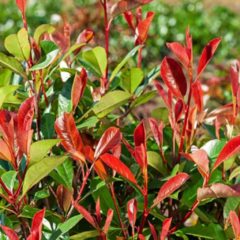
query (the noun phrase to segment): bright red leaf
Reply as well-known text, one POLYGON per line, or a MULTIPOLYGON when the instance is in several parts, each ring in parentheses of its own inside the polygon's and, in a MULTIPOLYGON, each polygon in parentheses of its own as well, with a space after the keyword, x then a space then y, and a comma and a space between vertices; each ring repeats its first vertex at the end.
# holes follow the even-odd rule
POLYGON ((62 185, 59 185, 57 189, 57 198, 58 204, 61 209, 64 213, 66 213, 70 207, 72 202, 72 194, 70 190, 66 188, 62 185))
POLYGON ((162 128, 160 126, 161 124, 162 126, 162 121, 161 123, 159 126, 159 128, 155 120, 151 118, 149 120, 151 130, 154 136, 154 138, 159 148, 161 148, 161 146, 163 142, 163 135, 162 128))
POLYGON ((240 150, 240 136, 236 136, 227 142, 227 143, 223 148, 220 153, 214 165, 214 167, 212 171, 215 169, 222 163, 226 160, 228 159, 240 150))
POLYGON ((240 222, 238 217, 235 211, 230 211, 230 216, 229 214, 231 224, 232 224, 233 231, 236 239, 239 239, 240 237, 240 222))
POLYGON ((175 119, 177 123, 180 119, 184 110, 184 103, 182 99, 180 99, 176 102, 175 109, 175 119))
POLYGON ((122 134, 119 129, 120 128, 113 127, 109 127, 104 133, 99 141, 97 146, 95 150, 94 158, 97 159, 103 154, 111 150, 117 146, 120 142, 122 138, 122 134))
POLYGON ((128 12, 123 13, 123 15, 130 28, 135 31, 135 27, 134 22, 133 13, 130 11, 126 11, 128 12))
POLYGON ((1 225, 1 227, 10 240, 19 240, 19 239, 15 231, 8 227, 7 226, 1 225))
POLYGON ((140 240, 146 240, 146 239, 142 234, 138 234, 140 235, 138 236, 140 240))
POLYGON ((114 211, 111 209, 109 209, 107 215, 106 221, 104 227, 104 233, 107 234, 112 221, 114 211))
POLYGON ((162 62, 160 72, 161 70, 161 75, 165 83, 173 95, 178 98, 183 98, 183 96, 185 96, 187 89, 187 82, 185 76, 181 67, 179 63, 173 59, 171 58, 165 57, 163 61, 162 62))
POLYGON ((135 128, 134 133, 134 139, 135 147, 137 146, 141 146, 141 144, 145 145, 143 146, 146 147, 146 137, 144 125, 144 122, 143 121, 135 128))
POLYGON ((137 214, 137 203, 136 199, 130 199, 132 200, 128 201, 127 208, 128 213, 128 217, 130 224, 132 227, 133 229, 135 226, 137 214))
POLYGON ((80 77, 77 73, 76 73, 73 84, 72 88, 72 92, 71 94, 72 98, 72 102, 73 110, 75 111, 76 108, 80 100, 81 100, 84 93, 87 82, 87 74, 84 68, 82 68, 80 77))
POLYGON ((98 225, 101 227, 101 209, 100 202, 100 198, 98 197, 96 204, 96 213, 98 225))
POLYGON ((192 89, 192 93, 194 102, 197 107, 198 111, 200 112, 202 111, 204 106, 203 103, 203 93, 201 85, 201 84, 198 80, 193 84, 192 89))
POLYGON ((158 236, 156 231, 153 225, 148 221, 149 226, 151 231, 152 236, 154 240, 158 240, 158 236))
POLYGON ((154 201, 154 205, 156 205, 174 192, 179 188, 189 179, 189 175, 185 173, 180 173, 175 176, 171 178, 165 183, 164 184, 161 188, 156 199, 154 201))
POLYGON ((43 221, 45 213, 45 209, 44 209, 40 211, 35 214, 33 218, 31 230, 31 234, 28 238, 28 240, 41 240, 42 236, 42 229, 43 221))
POLYGON ((26 153, 27 158, 31 157, 30 156, 30 148, 32 140, 32 136, 34 131, 32 130, 26 130, 28 131, 24 131, 17 134, 17 141, 20 149, 25 155, 26 153))
MULTIPOLYGON (((85 29, 83 32, 82 31, 79 35, 77 39, 75 44, 88 43, 93 39, 94 39, 94 33, 92 29, 87 29, 89 28, 85 29)), ((80 47, 74 51, 74 53, 76 56, 79 52, 83 47, 84 46, 80 47)))
POLYGON ((27 0, 16 0, 16 3, 20 11, 24 14, 26 10, 27 0))
POLYGON ((214 54, 221 40, 221 38, 217 38, 210 41, 205 47, 201 55, 198 66, 198 74, 197 78, 199 77, 204 70, 214 54))
POLYGON ((137 185, 137 182, 134 176, 127 166, 119 160, 119 159, 112 155, 107 153, 106 153, 100 157, 101 160, 111 168, 128 180, 137 185))
POLYGON ((168 235, 172 220, 172 218, 166 218, 168 219, 164 220, 162 229, 160 237, 160 240, 165 240, 165 239, 168 235))
POLYGON ((78 131, 75 124, 73 116, 71 114, 64 112, 63 115, 56 119, 55 126, 56 131, 59 136, 63 140, 61 143, 67 151, 68 152, 72 155, 75 160, 85 162, 85 149, 82 140, 78 131))
POLYGON ((171 109, 171 104, 169 104, 169 102, 168 97, 166 93, 161 85, 162 84, 160 84, 155 80, 154 79, 154 83, 157 89, 159 94, 162 98, 164 102, 168 109, 171 109))

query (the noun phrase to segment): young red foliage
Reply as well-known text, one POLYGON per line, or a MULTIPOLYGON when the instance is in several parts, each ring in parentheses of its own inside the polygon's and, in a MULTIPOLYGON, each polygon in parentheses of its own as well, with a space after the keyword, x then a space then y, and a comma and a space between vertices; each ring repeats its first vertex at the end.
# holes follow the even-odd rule
POLYGON ((61 143, 64 147, 73 157, 76 161, 80 161, 85 162, 85 149, 82 140, 78 131, 76 127, 74 119, 72 115, 68 113, 64 112, 62 116, 58 117, 55 123, 55 129, 60 138, 64 140, 61 143))
POLYGON ((132 200, 128 201, 127 208, 128 213, 128 217, 130 224, 132 227, 133 229, 135 226, 137 214, 137 203, 136 199, 130 199, 132 200))
POLYGON ((160 240, 165 240, 165 239, 168 235, 172 220, 172 218, 166 218, 168 219, 164 220, 162 229, 160 237, 160 240))
POLYGON ((16 3, 20 11, 24 14, 26 10, 27 0, 16 0, 16 3))
POLYGON ((184 103, 182 99, 180 99, 176 102, 175 107, 175 119, 177 123, 180 119, 183 113, 184 109, 184 103))
POLYGON ((161 70, 161 75, 165 83, 173 95, 178 98, 182 98, 185 96, 187 89, 187 82, 185 76, 181 67, 179 63, 175 60, 171 58, 165 57, 163 61, 162 62, 160 72, 161 70))
MULTIPOLYGON (((92 29, 86 28, 88 29, 83 30, 79 35, 75 43, 75 44, 88 43, 92 40, 94 39, 94 33, 92 29)), ((77 49, 74 51, 75 56, 76 55, 77 55, 83 47, 81 47, 77 49)))
POLYGON ((154 240, 158 240, 158 236, 156 231, 153 225, 148 221, 149 226, 151 231, 152 236, 154 240))
POLYGON ((116 147, 120 142, 122 138, 122 134, 119 129, 120 128, 113 127, 109 127, 104 133, 99 141, 97 146, 95 150, 94 158, 95 160, 99 158, 100 156, 116 147))
POLYGON ((81 100, 84 93, 87 82, 87 73, 84 68, 82 68, 80 77, 77 73, 76 73, 73 84, 72 89, 72 103, 73 111, 75 111, 78 104, 80 100, 81 100))
POLYGON ((16 232, 10 228, 6 226, 2 225, 1 226, 1 227, 10 240, 19 240, 19 239, 16 232))
POLYGON ((232 89, 233 96, 235 96, 236 98, 239 86, 239 66, 237 65, 235 66, 231 66, 230 69, 230 77, 232 89))
POLYGON ((230 211, 230 214, 229 215, 230 221, 232 225, 233 230, 236 240, 240 239, 240 222, 238 217, 235 211, 230 211))
POLYGON ((25 131, 18 133, 17 137, 17 141, 20 149, 24 154, 26 154, 28 160, 30 156, 30 148, 32 140, 33 132, 35 131, 31 130, 26 130, 28 131, 25 131))
POLYGON ((66 213, 70 207, 71 206, 72 198, 72 194, 70 190, 66 188, 62 185, 59 185, 57 189, 57 201, 60 208, 63 212, 64 213, 66 213))
POLYGON ((185 173, 180 173, 175 176, 171 178, 165 183, 164 184, 161 188, 156 199, 154 201, 154 206, 156 205, 170 195, 179 188, 189 179, 189 175, 185 173))
POLYGON ((43 221, 45 213, 45 209, 42 210, 38 212, 34 215, 31 229, 31 234, 28 238, 27 240, 41 240, 42 236, 42 229, 43 221))
POLYGON ((201 83, 197 80, 192 86, 192 90, 193 98, 195 105, 196 105, 199 112, 202 112, 204 107, 203 100, 203 93, 201 85, 201 83))
POLYGON ((214 165, 213 171, 222 163, 226 160, 228 159, 240 150, 240 136, 236 136, 228 141, 227 143, 223 148, 220 153, 214 165))
POLYGON ((112 155, 107 153, 106 153, 100 157, 101 160, 111 168, 128 180, 137 185, 137 182, 134 176, 127 166, 119 160, 119 159, 112 155))
POLYGON ((204 70, 214 54, 221 40, 221 38, 217 38, 210 41, 205 47, 201 55, 198 66, 198 70, 197 74, 198 74, 197 78, 199 78, 199 77, 204 70))
POLYGON ((96 213, 98 225, 101 227, 101 209, 100 202, 100 198, 98 197, 96 204, 96 213))
POLYGON ((140 240, 146 240, 146 239, 142 234, 138 234, 140 235, 138 236, 140 240))
POLYGON ((171 104, 169 102, 168 97, 166 93, 161 85, 162 84, 160 84, 155 80, 154 79, 154 83, 157 89, 159 94, 162 98, 166 106, 170 111, 171 109, 171 104))
POLYGON ((104 229, 105 230, 103 230, 105 234, 107 234, 112 221, 114 211, 111 209, 109 209, 107 214, 107 218, 105 222, 104 229))
POLYGON ((149 120, 151 130, 154 136, 154 138, 159 148, 161 148, 161 147, 163 143, 163 134, 162 129, 161 125, 162 127, 162 121, 159 125, 159 127, 157 124, 155 120, 151 118, 149 120))
POLYGON ((134 22, 133 13, 130 11, 126 11, 128 12, 124 12, 123 15, 130 28, 134 31, 135 31, 135 26, 134 22))

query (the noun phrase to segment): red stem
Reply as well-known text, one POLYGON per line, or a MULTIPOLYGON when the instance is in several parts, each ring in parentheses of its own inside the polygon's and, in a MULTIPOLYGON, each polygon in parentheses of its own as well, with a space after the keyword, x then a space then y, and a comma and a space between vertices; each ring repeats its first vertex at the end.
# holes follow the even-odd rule
POLYGON ((142 48, 140 48, 138 52, 138 68, 141 68, 142 56, 142 48))
POLYGON ((103 83, 105 87, 107 86, 108 76, 108 64, 109 48, 109 28, 108 23, 107 6, 107 0, 104 0, 103 5, 104 15, 105 31, 105 47, 107 58, 107 65, 104 78, 103 79, 103 83))
POLYGON ((5 190, 9 197, 13 197, 13 195, 12 194, 3 182, 1 178, 0 179, 0 183, 2 186, 4 190, 5 190))
POLYGON ((43 77, 43 72, 41 69, 40 71, 41 77, 40 75, 41 82, 42 90, 44 97, 46 105, 48 106, 49 103, 47 98, 44 86, 43 77))

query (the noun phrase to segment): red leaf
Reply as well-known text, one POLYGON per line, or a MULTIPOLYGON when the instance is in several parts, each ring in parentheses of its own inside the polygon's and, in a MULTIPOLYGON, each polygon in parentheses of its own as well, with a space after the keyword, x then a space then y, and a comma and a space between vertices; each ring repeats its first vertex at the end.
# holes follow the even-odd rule
POLYGON ((183 46, 179 43, 178 42, 174 42, 172 43, 168 43, 166 44, 169 49, 174 53, 176 57, 182 64, 186 70, 188 70, 190 62, 188 55, 186 51, 183 46))
POLYGON ((91 225, 97 229, 98 227, 96 223, 96 221, 92 215, 91 217, 91 215, 85 208, 81 206, 76 203, 74 203, 74 206, 78 212, 82 215, 83 215, 83 216, 91 225))
POLYGON ((71 92, 72 100, 73 110, 75 111, 76 108, 80 100, 81 100, 84 93, 87 82, 87 74, 84 68, 82 68, 80 77, 77 73, 76 73, 73 84, 72 89, 72 94, 71 92))
POLYGON ((214 165, 214 167, 212 171, 216 169, 221 163, 228 159, 240 150, 240 136, 236 136, 227 142, 227 143, 223 148, 220 153, 214 165))
POLYGON ((141 144, 145 145, 143 146, 146 147, 146 137, 144 125, 144 124, 143 120, 136 128, 134 132, 134 139, 135 147, 137 146, 141 146, 141 144))
POLYGON ((149 119, 150 127, 154 136, 154 138, 159 148, 161 148, 161 147, 163 140, 163 135, 162 128, 160 128, 160 125, 162 125, 162 121, 161 124, 160 123, 159 128, 155 120, 151 118, 149 119))
POLYGON ((112 221, 114 211, 111 209, 109 209, 107 214, 107 218, 104 226, 104 233, 107 234, 112 221))
POLYGON ((108 165, 111 168, 124 177, 128 180, 137 185, 137 182, 134 176, 127 166, 119 160, 119 159, 112 155, 107 153, 106 153, 100 157, 104 163, 108 165))
POLYGON ((135 33, 135 45, 139 45, 144 44, 147 38, 149 29, 153 19, 155 13, 153 12, 148 12, 147 17, 146 19, 140 22, 139 23, 136 28, 135 33))
POLYGON ((187 153, 181 153, 181 155, 185 157, 187 159, 193 162, 197 165, 199 171, 203 177, 205 179, 208 175, 209 177, 209 160, 206 151, 202 149, 200 149, 191 154, 187 153))
POLYGON ((192 61, 192 35, 190 38, 189 33, 189 26, 186 30, 186 35, 185 33, 186 37, 186 41, 187 45, 185 48, 185 50, 187 54, 190 61, 190 64, 193 64, 191 63, 192 61))
POLYGON ((19 132, 29 130, 31 129, 31 125, 33 120, 34 114, 35 101, 34 96, 26 100, 21 104, 18 114, 18 130, 19 132))
POLYGON ((134 22, 133 15, 131 11, 126 11, 128 12, 123 13, 123 15, 130 28, 135 31, 135 27, 134 22))
POLYGON ((32 240, 41 240, 42 236, 42 226, 45 213, 45 209, 44 209, 40 211, 35 214, 33 218, 31 230, 31 236, 30 234, 32 240))
POLYGON ((58 204, 61 209, 64 213, 66 213, 70 207, 72 202, 72 194, 70 190, 66 188, 62 185, 59 185, 57 189, 57 198, 58 204))
POLYGON ((26 9, 27 1, 28 0, 16 0, 16 3, 20 11, 24 14, 26 9))
POLYGON ((172 218, 168 218, 164 220, 162 229, 160 237, 160 240, 165 240, 165 239, 168 235, 172 220, 172 218))
POLYGON ((137 214, 137 203, 136 199, 131 199, 128 203, 127 205, 128 217, 130 224, 132 227, 133 229, 135 226, 137 214))
POLYGON ((10 240, 19 240, 19 239, 15 231, 8 227, 7 226, 1 225, 1 227, 10 240))
POLYGON ((120 142, 122 138, 122 134, 118 128, 114 127, 109 127, 102 136, 95 150, 94 159, 98 159, 101 155, 111 150, 117 146, 120 142))
MULTIPOLYGON (((85 29, 83 32, 82 31, 79 35, 77 39, 75 44, 88 43, 93 39, 94 39, 94 33, 92 29, 87 29, 89 28, 85 29)), ((79 52, 83 47, 84 46, 80 47, 74 51, 74 53, 76 56, 79 52)))
POLYGON ((168 109, 171 109, 171 105, 169 103, 168 97, 163 88, 155 79, 154 82, 154 83, 159 93, 159 94, 162 98, 168 109))
POLYGON ((180 99, 176 102, 175 109, 175 117, 177 123, 179 121, 184 110, 184 101, 183 103, 182 99, 180 99))
POLYGON ((201 55, 198 66, 198 74, 197 78, 199 77, 201 73, 202 73, 207 65, 211 59, 217 48, 221 40, 221 38, 217 38, 210 41, 205 47, 201 55))
POLYGON ((204 106, 203 103, 203 93, 201 85, 201 84, 198 80, 193 84, 192 89, 193 98, 195 105, 196 105, 199 112, 201 112, 202 111, 204 106))
POLYGON ((178 98, 183 98, 181 97, 185 96, 187 89, 187 82, 185 76, 181 67, 179 63, 173 59, 171 58, 165 57, 163 61, 162 62, 160 72, 161 70, 161 75, 165 83, 173 95, 178 98))
POLYGON ((136 19, 136 25, 137 25, 143 20, 142 15, 142 8, 143 7, 139 6, 136 11, 136 15, 135 13, 136 19))
POLYGON ((140 240, 146 240, 146 239, 142 234, 138 234, 140 235, 138 236, 140 240))
POLYGON ((0 158, 4 160, 9 161, 14 164, 14 160, 15 160, 11 151, 9 148, 9 146, 5 143, 6 142, 1 139, 3 138, 0 138, 0 158))
POLYGON ((119 143, 116 147, 112 149, 112 153, 115 157, 120 158, 121 154, 121 142, 119 142, 119 143))
POLYGON ((198 201, 202 201, 211 198, 219 198, 236 197, 240 197, 240 184, 234 185, 235 186, 230 186, 220 183, 213 183, 212 185, 202 188, 198 188, 197 193, 197 197, 198 201))
POLYGON ((101 211, 100 202, 100 198, 98 197, 96 204, 96 213, 98 225, 101 227, 101 211))
POLYGON ((72 154, 73 158, 78 161, 82 161, 85 162, 85 149, 82 140, 78 131, 75 124, 73 116, 71 114, 64 112, 64 114, 58 118, 57 119, 55 123, 55 128, 57 133, 61 139, 64 139, 61 143, 68 152, 72 154))
POLYGON ((148 221, 149 226, 154 240, 158 240, 158 236, 156 231, 153 225, 148 221))
POLYGON ((20 149, 25 155, 26 153, 27 158, 31 157, 30 156, 30 148, 32 140, 32 136, 34 131, 32 130, 26 130, 28 131, 24 131, 17 134, 17 141, 20 149))
POLYGON ((154 205, 156 205, 170 195, 179 188, 189 179, 189 175, 185 173, 180 173, 170 179, 165 183, 164 184, 161 188, 156 199, 154 201, 154 205))
POLYGON ((230 221, 232 225, 233 231, 236 239, 239 239, 240 235, 240 222, 238 217, 235 211, 230 211, 230 221))
POLYGON ((12 146, 14 145, 15 131, 16 130, 13 128, 17 128, 17 115, 12 112, 5 110, 1 110, 0 113, 0 132, 2 135, 4 140, 10 144, 12 146))
POLYGON ((230 69, 230 75, 232 90, 233 96, 235 96, 236 98, 237 94, 239 85, 239 71, 238 66, 234 67, 235 66, 231 66, 230 69))

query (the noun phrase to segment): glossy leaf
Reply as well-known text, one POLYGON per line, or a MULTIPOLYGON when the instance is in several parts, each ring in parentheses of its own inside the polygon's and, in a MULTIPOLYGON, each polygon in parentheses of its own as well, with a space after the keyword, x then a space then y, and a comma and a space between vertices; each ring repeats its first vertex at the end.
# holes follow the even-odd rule
POLYGON ((166 218, 168 219, 164 220, 162 229, 160 237, 160 240, 165 240, 165 239, 168 235, 172 220, 172 218, 166 218))
POLYGON ((128 213, 128 217, 130 224, 134 229, 135 225, 137 217, 137 200, 135 199, 130 199, 132 200, 128 201, 127 208, 128 213))
POLYGON ((157 152, 151 151, 147 151, 147 153, 148 165, 150 166, 165 176, 167 173, 167 171, 164 163, 162 158, 161 157, 157 152))
POLYGON ((200 149, 191 154, 187 153, 181 153, 181 155, 185 157, 187 159, 193 162, 197 165, 199 171, 203 177, 204 178, 208 177, 209 173, 209 160, 207 154, 207 153, 204 149, 200 149))
POLYGON ((24 14, 26 10, 27 0, 16 0, 16 3, 20 11, 24 14))
POLYGON ((91 64, 91 65, 97 73, 102 76, 105 76, 105 72, 107 65, 107 58, 105 49, 101 47, 94 47, 96 48, 87 51, 83 53, 83 56, 82 56, 84 60, 91 64))
POLYGON ((240 174, 240 166, 236 168, 231 172, 231 173, 229 177, 230 182, 232 179, 240 174))
POLYGON ((221 40, 221 38, 217 38, 212 40, 211 40, 205 47, 201 55, 198 65, 198 78, 204 70, 214 54, 221 40))
POLYGON ((27 157, 28 160, 30 156, 30 148, 32 140, 33 132, 33 130, 26 130, 28 131, 19 132, 17 136, 17 143, 22 153, 24 153, 27 157))
POLYGON ((110 208, 107 214, 107 218, 105 222, 104 229, 104 233, 107 234, 109 230, 109 228, 111 224, 113 217, 113 213, 115 212, 111 209, 110 208))
POLYGON ((31 230, 31 235, 27 238, 30 240, 31 238, 31 240, 35 239, 37 240, 42 238, 42 229, 43 221, 45 213, 45 209, 44 209, 40 211, 35 214, 33 220, 31 230))
POLYGON ((75 124, 74 119, 72 115, 67 113, 65 113, 57 119, 55 123, 55 127, 56 131, 61 139, 64 139, 61 143, 68 152, 72 155, 75 160, 85 162, 85 155, 84 157, 85 151, 84 146, 82 140, 78 131, 75 124))
POLYGON ((131 29, 135 31, 135 26, 134 22, 133 13, 130 11, 126 11, 128 12, 124 12, 123 15, 128 24, 128 25, 131 29))
POLYGON ((27 79, 27 76, 21 63, 13 57, 9 57, 2 53, 0 53, 0 66, 4 67, 11 70, 12 71, 25 79, 27 79))
POLYGON ((235 211, 230 211, 230 222, 231 222, 234 233, 236 239, 239 239, 240 237, 240 222, 238 217, 235 211))
POLYGON ((5 172, 1 177, 1 178, 3 182, 10 191, 11 193, 14 187, 14 183, 17 175, 17 172, 15 171, 7 171, 9 172, 5 172))
POLYGON ((161 188, 156 199, 154 201, 154 205, 156 205, 174 192, 179 188, 189 179, 189 175, 185 173, 180 173, 175 176, 171 178, 165 183, 164 184, 161 188))
POLYGON ((51 26, 53 25, 47 24, 41 24, 43 25, 38 26, 35 31, 34 34, 34 36, 33 37, 37 45, 39 46, 41 38, 42 35, 46 33, 51 34, 55 31, 55 27, 51 26))
POLYGON ((120 128, 113 127, 109 127, 104 133, 99 141, 97 146, 95 150, 94 159, 98 159, 99 157, 105 153, 106 153, 116 147, 120 142, 122 138, 122 135, 119 129, 120 128))
POLYGON ((152 236, 154 240, 158 240, 158 236, 156 231, 153 225, 148 221, 149 226, 151 231, 152 236))
POLYGON ((72 94, 72 106, 74 110, 74 112, 76 108, 80 100, 81 100, 84 93, 87 82, 87 74, 84 68, 82 68, 80 77, 76 72, 76 74, 73 82, 72 91, 71 96, 72 94))
POLYGON ((141 69, 137 68, 126 68, 121 71, 120 78, 121 81, 124 89, 130 93, 134 93, 136 89, 142 81, 143 79, 143 72, 141 69))
POLYGON ((11 151, 8 145, 0 138, 0 158, 7 161, 12 162, 13 160, 12 156, 11 151))
POLYGON ((178 98, 181 98, 185 96, 187 89, 187 82, 185 76, 181 67, 178 62, 171 58, 168 58, 166 56, 162 62, 160 72, 161 70, 161 75, 165 83, 173 95, 178 98))
POLYGON ((23 191, 22 195, 25 195, 30 188, 36 184, 42 179, 46 176, 54 169, 62 163, 67 159, 67 156, 51 156, 53 157, 48 157, 44 158, 40 161, 35 164, 29 168, 28 169, 25 176, 23 184, 23 191))
POLYGON ((77 239, 75 240, 84 239, 91 238, 100 236, 100 233, 96 230, 93 230, 89 231, 85 231, 74 235, 69 238, 72 239, 77 239))
POLYGON ((154 83, 157 89, 159 94, 162 98, 168 109, 171 109, 172 108, 168 100, 167 94, 166 93, 161 85, 155 80, 154 79, 154 83))
POLYGON ((177 58, 182 64, 187 71, 188 68, 190 63, 188 55, 186 51, 183 46, 179 43, 178 42, 174 42, 172 43, 168 43, 166 44, 169 49, 174 53, 177 58))
POLYGON ((102 161, 106 164, 111 168, 128 180, 137 185, 137 184, 136 180, 134 176, 127 166, 119 160, 119 159, 112 155, 107 153, 106 153, 100 157, 102 161))
POLYGON ((1 226, 1 227, 10 240, 19 240, 19 239, 16 232, 10 228, 6 226, 2 225, 1 226))
POLYGON ((202 188, 198 188, 197 193, 197 197, 199 201, 202 201, 211 198, 217 198, 236 197, 240 197, 240 184, 234 185, 235 186, 230 186, 220 183, 213 183, 212 185, 202 188))
POLYGON ((57 200, 60 207, 64 213, 66 213, 70 207, 72 202, 72 193, 66 188, 62 185, 59 185, 57 189, 57 200))
POLYGON ((131 108, 138 106, 147 102, 151 100, 155 96, 156 92, 155 90, 147 92, 144 93, 136 99, 131 103, 131 108))
POLYGON ((160 127, 161 123, 159 126, 159 128, 156 122, 153 118, 150 118, 149 121, 151 130, 153 134, 155 140, 159 148, 161 148, 161 147, 163 143, 163 135, 162 128, 160 127))
POLYGON ((240 136, 237 136, 228 141, 221 151, 214 165, 214 167, 212 171, 215 169, 222 163, 226 160, 228 159, 240 150, 240 136))
POLYGON ((136 128, 134 131, 134 139, 135 147, 137 146, 141 146, 142 143, 146 149, 146 135, 145 130, 144 123, 142 120, 141 122, 136 128))
POLYGON ((202 112, 204 107, 203 100, 203 93, 201 85, 201 84, 198 80, 193 84, 192 89, 193 98, 195 105, 196 105, 199 112, 202 112))
POLYGON ((13 94, 19 87, 19 86, 6 85, 2 87, 0 87, 0 108, 1 110, 2 106, 4 103, 7 97, 13 94))
POLYGON ((40 126, 41 132, 43 135, 44 139, 52 139, 54 136, 55 132, 54 123, 55 119, 55 115, 52 113, 45 113, 42 117, 40 124, 41 124, 40 126))
POLYGON ((184 103, 182 99, 180 99, 176 102, 175 107, 175 119, 177 123, 180 119, 183 113, 184 109, 184 103))
POLYGON ((128 102, 128 101, 131 97, 131 94, 122 91, 116 90, 117 91, 113 91, 106 94, 102 97, 98 104, 95 105, 92 109, 93 112, 100 118, 102 118, 112 111, 123 105, 128 102))

